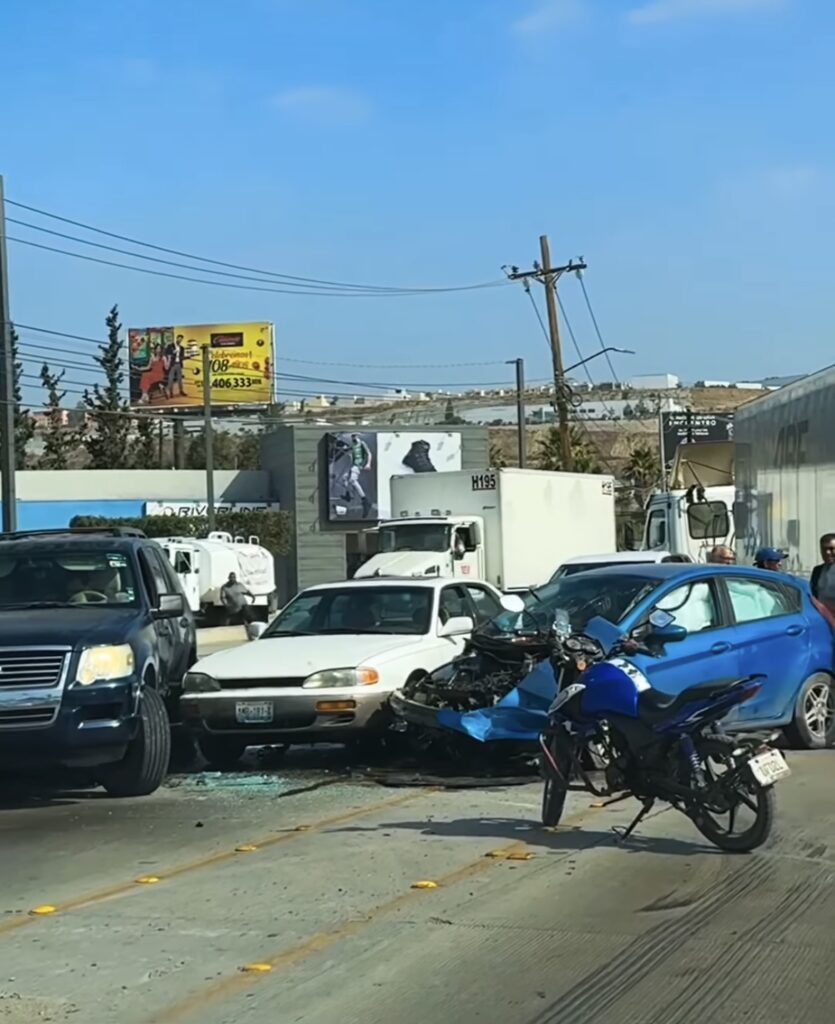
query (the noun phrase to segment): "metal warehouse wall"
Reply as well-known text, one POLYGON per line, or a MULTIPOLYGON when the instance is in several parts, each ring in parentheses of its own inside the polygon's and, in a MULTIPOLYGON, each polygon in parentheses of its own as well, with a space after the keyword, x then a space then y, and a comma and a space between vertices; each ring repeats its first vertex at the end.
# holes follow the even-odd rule
MULTIPOLYGON (((294 514, 295 529, 293 548, 284 568, 284 578, 280 580, 280 595, 285 599, 305 587, 346 578, 346 533, 355 533, 374 524, 329 522, 327 510, 327 467, 326 434, 353 428, 349 426, 293 425, 280 428, 262 438, 262 466, 269 472, 272 489, 277 496, 282 508, 294 514)), ((482 426, 441 424, 433 427, 419 426, 420 433, 455 433, 461 435, 462 470, 485 468, 489 465, 488 429, 482 426)), ((365 426, 358 428, 367 433, 415 433, 415 424, 391 424, 376 428, 365 426)))

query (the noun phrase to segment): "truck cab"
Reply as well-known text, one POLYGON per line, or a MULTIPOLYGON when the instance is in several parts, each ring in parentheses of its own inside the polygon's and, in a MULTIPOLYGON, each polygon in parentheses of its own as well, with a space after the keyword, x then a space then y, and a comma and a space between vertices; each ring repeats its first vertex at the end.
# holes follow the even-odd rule
POLYGON ((427 576, 485 578, 484 525, 480 516, 444 516, 440 517, 403 518, 381 522, 377 530, 379 538, 378 553, 360 567, 355 574, 356 578, 375 576, 427 576))
POLYGON ((733 442, 698 442, 678 446, 670 476, 671 489, 651 496, 647 503, 642 549, 649 551, 664 550, 688 556, 695 562, 705 562, 712 547, 724 544, 732 546, 734 538, 733 507, 735 498, 733 442))

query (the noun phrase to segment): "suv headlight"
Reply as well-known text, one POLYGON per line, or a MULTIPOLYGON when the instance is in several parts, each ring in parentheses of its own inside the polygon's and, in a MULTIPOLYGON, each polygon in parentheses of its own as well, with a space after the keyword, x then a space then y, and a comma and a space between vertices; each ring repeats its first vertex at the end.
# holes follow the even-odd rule
POLYGON ((187 672, 184 677, 183 682, 183 688, 185 692, 190 693, 217 691, 221 689, 220 683, 208 674, 197 672, 187 672))
POLYGON ((135 663, 133 651, 129 644, 107 645, 83 648, 75 678, 76 683, 85 686, 98 682, 126 678, 133 673, 135 663))
POLYGON ((314 673, 303 682, 303 688, 344 688, 357 687, 376 684, 379 680, 379 673, 375 669, 367 667, 326 670, 314 673))

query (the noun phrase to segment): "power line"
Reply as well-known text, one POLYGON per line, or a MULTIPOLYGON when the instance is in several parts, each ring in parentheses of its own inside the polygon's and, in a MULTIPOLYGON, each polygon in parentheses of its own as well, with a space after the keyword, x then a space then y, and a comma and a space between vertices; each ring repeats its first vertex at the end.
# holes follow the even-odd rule
POLYGON ((417 294, 430 293, 443 293, 476 290, 506 286, 507 280, 492 281, 460 286, 424 287, 402 287, 361 284, 293 275, 244 266, 197 255, 136 239, 100 228, 28 205, 7 199, 6 204, 101 235, 167 254, 227 268, 298 283, 377 293, 387 292, 417 294))
POLYGON ((577 274, 585 300, 589 314, 597 336, 601 349, 604 352, 614 383, 619 384, 619 378, 614 368, 610 354, 605 351, 606 346, 590 301, 582 272, 578 272, 577 274))

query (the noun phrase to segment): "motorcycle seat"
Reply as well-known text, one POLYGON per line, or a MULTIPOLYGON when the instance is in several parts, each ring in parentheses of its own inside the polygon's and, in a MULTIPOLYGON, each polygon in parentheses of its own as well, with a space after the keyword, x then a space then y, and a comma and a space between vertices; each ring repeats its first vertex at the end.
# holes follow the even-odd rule
POLYGON ((674 696, 655 689, 648 689, 640 693, 638 704, 639 715, 648 719, 658 720, 670 716, 689 703, 709 700, 719 696, 749 677, 728 677, 708 681, 689 687, 674 696))

